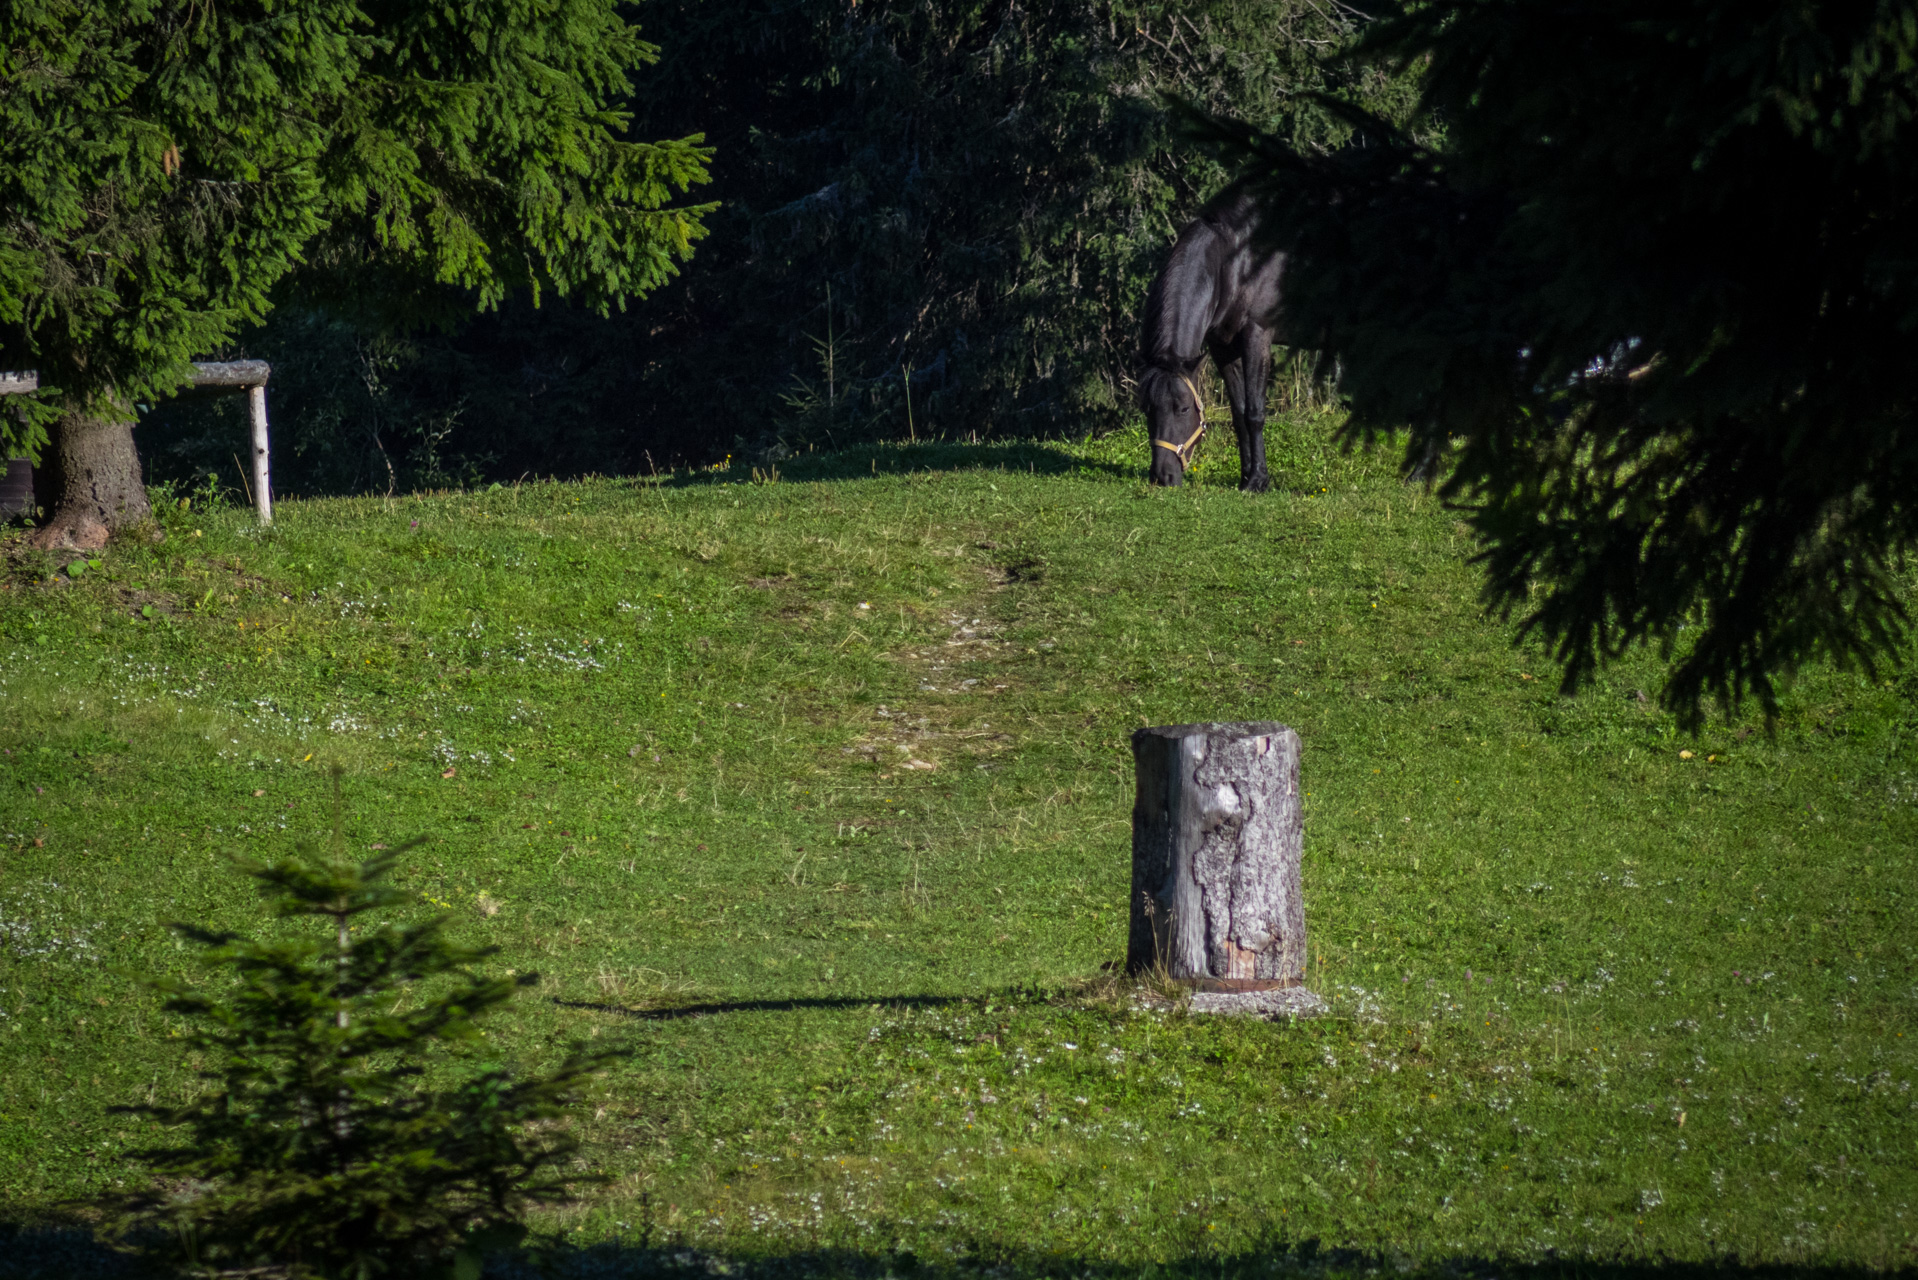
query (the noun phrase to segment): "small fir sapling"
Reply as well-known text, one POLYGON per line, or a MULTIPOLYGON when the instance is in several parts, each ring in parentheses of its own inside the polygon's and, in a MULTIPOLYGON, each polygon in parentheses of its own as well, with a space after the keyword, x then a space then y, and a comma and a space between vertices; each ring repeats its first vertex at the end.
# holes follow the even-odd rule
POLYGON ((574 1053, 548 1076, 520 1077, 497 1063, 463 1064, 487 1051, 478 1019, 538 977, 491 978, 476 970, 497 948, 470 948, 447 938, 445 914, 412 923, 387 918, 415 897, 387 882, 395 863, 417 840, 356 865, 343 856, 336 768, 332 848, 323 855, 309 849, 270 866, 241 860, 276 916, 292 926, 268 941, 181 923, 172 927, 231 979, 231 987, 196 987, 170 978, 148 982, 167 996, 164 1009, 191 1021, 181 1046, 201 1059, 202 1091, 182 1105, 125 1107, 176 1129, 178 1142, 136 1153, 157 1175, 155 1187, 118 1198, 123 1226, 159 1244, 169 1260, 208 1272, 266 1268, 286 1275, 367 1278, 411 1270, 477 1278, 481 1252, 519 1239, 529 1207, 567 1200, 575 1187, 604 1180, 572 1168, 578 1143, 555 1125, 575 1093, 607 1056, 574 1053))

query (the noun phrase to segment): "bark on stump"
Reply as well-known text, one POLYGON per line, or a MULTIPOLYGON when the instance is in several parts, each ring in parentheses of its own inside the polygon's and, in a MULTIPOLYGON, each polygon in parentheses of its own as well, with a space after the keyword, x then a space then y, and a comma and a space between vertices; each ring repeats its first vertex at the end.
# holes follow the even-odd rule
POLYGON ((1302 817, 1299 778, 1300 742, 1293 730, 1272 721, 1147 727, 1132 734, 1137 784, 1133 823, 1132 901, 1127 970, 1136 974, 1160 968, 1168 976, 1210 991, 1253 991, 1298 986, 1305 975, 1306 935, 1300 880, 1302 817))

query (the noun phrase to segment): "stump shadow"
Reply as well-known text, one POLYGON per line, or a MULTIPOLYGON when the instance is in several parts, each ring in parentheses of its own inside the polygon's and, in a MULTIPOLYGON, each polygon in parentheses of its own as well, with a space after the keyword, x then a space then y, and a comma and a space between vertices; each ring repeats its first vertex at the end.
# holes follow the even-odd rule
POLYGON ((640 1021, 661 1022, 734 1013, 783 1012, 869 1008, 935 1008, 964 1003, 976 997, 956 996, 905 995, 901 996, 835 997, 797 997, 705 1002, 637 1008, 608 1002, 583 1001, 554 998, 551 1003, 559 1007, 614 1014, 640 1021))

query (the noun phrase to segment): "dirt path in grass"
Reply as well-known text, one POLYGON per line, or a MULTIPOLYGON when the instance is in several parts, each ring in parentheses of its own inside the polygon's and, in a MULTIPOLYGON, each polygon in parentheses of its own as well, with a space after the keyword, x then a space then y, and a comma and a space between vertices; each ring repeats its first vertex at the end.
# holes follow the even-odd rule
POLYGON ((880 766, 879 778, 887 780, 901 774, 963 769, 991 770, 993 757, 1012 741, 1012 735, 974 715, 991 715, 976 699, 993 697, 1014 688, 1014 679, 997 662, 1008 647, 1002 636, 1003 627, 983 612, 952 608, 939 617, 940 634, 890 650, 883 659, 901 667, 906 683, 915 686, 906 698, 876 708, 871 722, 855 742, 843 749, 845 755, 862 757, 880 766))

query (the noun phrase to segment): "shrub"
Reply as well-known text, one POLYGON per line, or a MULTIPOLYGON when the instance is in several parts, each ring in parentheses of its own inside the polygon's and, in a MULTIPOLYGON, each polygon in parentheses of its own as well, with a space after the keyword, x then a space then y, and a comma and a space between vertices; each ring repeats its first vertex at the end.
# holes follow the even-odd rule
POLYGON ((447 916, 405 923, 390 918, 412 896, 387 882, 397 858, 417 841, 356 865, 341 856, 336 770, 334 842, 325 856, 309 850, 269 866, 241 861, 277 917, 292 926, 271 941, 175 923, 233 983, 223 992, 166 979, 148 983, 168 996, 164 1008, 192 1021, 181 1046, 201 1058, 204 1089, 183 1105, 127 1107, 180 1130, 178 1143, 138 1153, 158 1176, 156 1188, 122 1198, 123 1226, 163 1229, 167 1260, 206 1270, 270 1267, 290 1275, 367 1278, 411 1267, 477 1277, 480 1252, 518 1239, 528 1207, 568 1199, 573 1186, 598 1180, 570 1169, 577 1143, 555 1127, 575 1091, 604 1058, 573 1053, 552 1075, 521 1078, 499 1064, 465 1066, 486 1050, 478 1020, 538 977, 486 978, 475 967, 495 949, 465 947, 446 937, 447 916))

